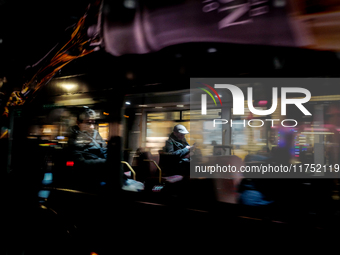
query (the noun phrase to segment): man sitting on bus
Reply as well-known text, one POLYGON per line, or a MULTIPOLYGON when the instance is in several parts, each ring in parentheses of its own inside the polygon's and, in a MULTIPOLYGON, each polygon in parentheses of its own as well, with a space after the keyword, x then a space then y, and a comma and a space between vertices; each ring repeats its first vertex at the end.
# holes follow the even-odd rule
POLYGON ((164 148, 165 152, 174 156, 174 160, 176 160, 177 161, 173 163, 179 164, 180 168, 184 170, 186 175, 189 171, 190 155, 194 150, 195 148, 195 144, 194 146, 190 146, 186 140, 185 135, 189 133, 185 126, 179 124, 174 127, 173 131, 168 140, 167 140, 164 148))
MULTIPOLYGON (((103 184, 107 181, 114 181, 110 179, 111 171, 115 169, 107 169, 107 145, 95 128, 95 114, 94 110, 88 108, 84 108, 83 111, 78 114, 77 119, 77 125, 71 127, 69 141, 69 148, 74 161, 79 167, 77 168, 82 170, 80 174, 83 175, 91 181, 98 180, 103 184)), ((144 184, 134 180, 126 178, 126 176, 122 176, 122 190, 138 192, 144 189, 144 184)), ((121 140, 118 136, 111 139, 111 162, 115 154, 119 154, 120 146, 116 144, 121 140)), ((118 174, 116 175, 117 179, 121 177, 119 172, 120 168, 114 170, 116 170, 118 174)))
POLYGON ((98 131, 94 128, 95 120, 95 113, 92 109, 86 108, 77 116, 77 125, 71 127, 71 132, 69 139, 69 145, 73 155, 75 159, 88 164, 101 162, 105 162, 107 150, 105 141, 103 140, 98 131))

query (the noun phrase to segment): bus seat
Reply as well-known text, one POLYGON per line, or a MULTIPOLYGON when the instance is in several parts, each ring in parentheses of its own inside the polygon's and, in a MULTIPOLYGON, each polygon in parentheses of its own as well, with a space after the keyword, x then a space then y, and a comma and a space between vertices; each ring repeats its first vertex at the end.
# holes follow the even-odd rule
POLYGON ((138 181, 147 182, 156 182, 157 179, 159 175, 159 171, 157 167, 152 161, 155 161, 157 165, 159 163, 159 159, 158 155, 153 155, 148 151, 140 149, 138 151, 138 156, 137 154, 134 158, 133 166, 136 172, 137 178, 138 181))

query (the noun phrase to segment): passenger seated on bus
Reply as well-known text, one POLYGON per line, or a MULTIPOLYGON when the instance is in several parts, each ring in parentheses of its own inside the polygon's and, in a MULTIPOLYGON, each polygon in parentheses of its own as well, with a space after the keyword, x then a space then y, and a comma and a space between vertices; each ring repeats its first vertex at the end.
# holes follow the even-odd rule
MULTIPOLYGON (((94 127, 95 119, 95 113, 92 109, 86 108, 77 116, 77 125, 71 127, 69 141, 69 147, 74 161, 81 168, 78 168, 85 179, 92 181, 98 180, 102 183, 108 181, 115 181, 110 179, 111 171, 107 171, 112 164, 112 160, 115 161, 118 157, 119 166, 121 165, 119 157, 121 141, 121 137, 114 137, 110 139, 109 143, 111 150, 111 160, 107 161, 107 145, 98 132, 94 127)), ((144 184, 122 176, 122 189, 128 191, 138 192, 144 189, 144 184)), ((118 174, 115 179, 121 178, 118 174)), ((119 171, 116 172, 120 174, 119 171)))
POLYGON ((257 179, 253 179, 243 178, 239 186, 238 191, 240 193, 239 200, 239 204, 250 206, 263 206, 271 204, 274 202, 271 198, 269 194, 265 194, 270 192, 270 190, 266 189, 265 184, 266 184, 266 180, 257 179))
POLYGON ((107 147, 105 142, 100 135, 98 131, 94 128, 95 120, 95 112, 91 109, 85 108, 77 117, 77 125, 71 127, 70 131, 70 135, 68 145, 74 159, 76 161, 88 164, 100 163, 104 163, 106 159, 107 153, 107 147))
POLYGON ((174 165, 178 164, 180 168, 184 171, 183 174, 189 174, 191 155, 195 149, 195 145, 191 146, 188 143, 185 138, 185 135, 189 133, 185 126, 179 124, 174 127, 173 131, 166 142, 164 149, 165 152, 174 156, 174 165))

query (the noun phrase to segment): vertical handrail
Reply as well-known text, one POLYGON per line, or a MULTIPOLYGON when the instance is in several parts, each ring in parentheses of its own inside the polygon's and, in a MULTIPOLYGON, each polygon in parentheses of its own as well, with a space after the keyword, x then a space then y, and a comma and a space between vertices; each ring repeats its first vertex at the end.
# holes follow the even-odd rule
POLYGON ((133 179, 136 180, 136 173, 135 172, 129 163, 125 161, 121 161, 121 163, 126 164, 131 172, 133 173, 133 179))
POLYGON ((160 168, 156 162, 156 161, 148 159, 144 159, 144 161, 151 162, 153 162, 158 169, 159 171, 159 182, 161 185, 162 172, 161 168, 160 168))

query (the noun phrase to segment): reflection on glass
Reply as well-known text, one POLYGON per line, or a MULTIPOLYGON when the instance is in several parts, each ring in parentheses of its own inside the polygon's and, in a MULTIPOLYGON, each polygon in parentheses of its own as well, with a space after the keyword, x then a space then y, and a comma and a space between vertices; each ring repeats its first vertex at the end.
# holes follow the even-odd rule
POLYGON ((50 194, 50 190, 40 190, 38 193, 38 197, 41 198, 47 199, 48 198, 50 194))
POLYGON ((102 123, 98 125, 98 131, 100 135, 103 139, 103 140, 108 141, 109 135, 109 123, 102 123))
POLYGON ((170 112, 160 112, 148 113, 147 116, 147 121, 158 121, 175 120, 179 120, 180 118, 180 111, 174 111, 170 112))
POLYGON ((210 119, 216 119, 221 118, 221 109, 207 109, 207 113, 206 115, 202 115, 201 112, 201 110, 193 110, 183 111, 182 114, 182 120, 191 120, 210 119))
MULTIPOLYGON (((175 125, 180 124, 184 125, 190 133, 190 123, 191 122, 187 121, 183 122, 167 120, 168 121, 154 121, 147 123, 146 147, 149 148, 151 153, 154 154, 158 154, 158 150, 163 150, 164 145, 165 147, 165 142, 169 137, 172 132, 175 125)), ((190 144, 190 134, 189 132, 185 137, 189 144, 190 144)))
POLYGON ((42 184, 47 185, 51 184, 53 181, 53 174, 51 173, 46 173, 45 172, 44 177, 42 181, 42 184))

